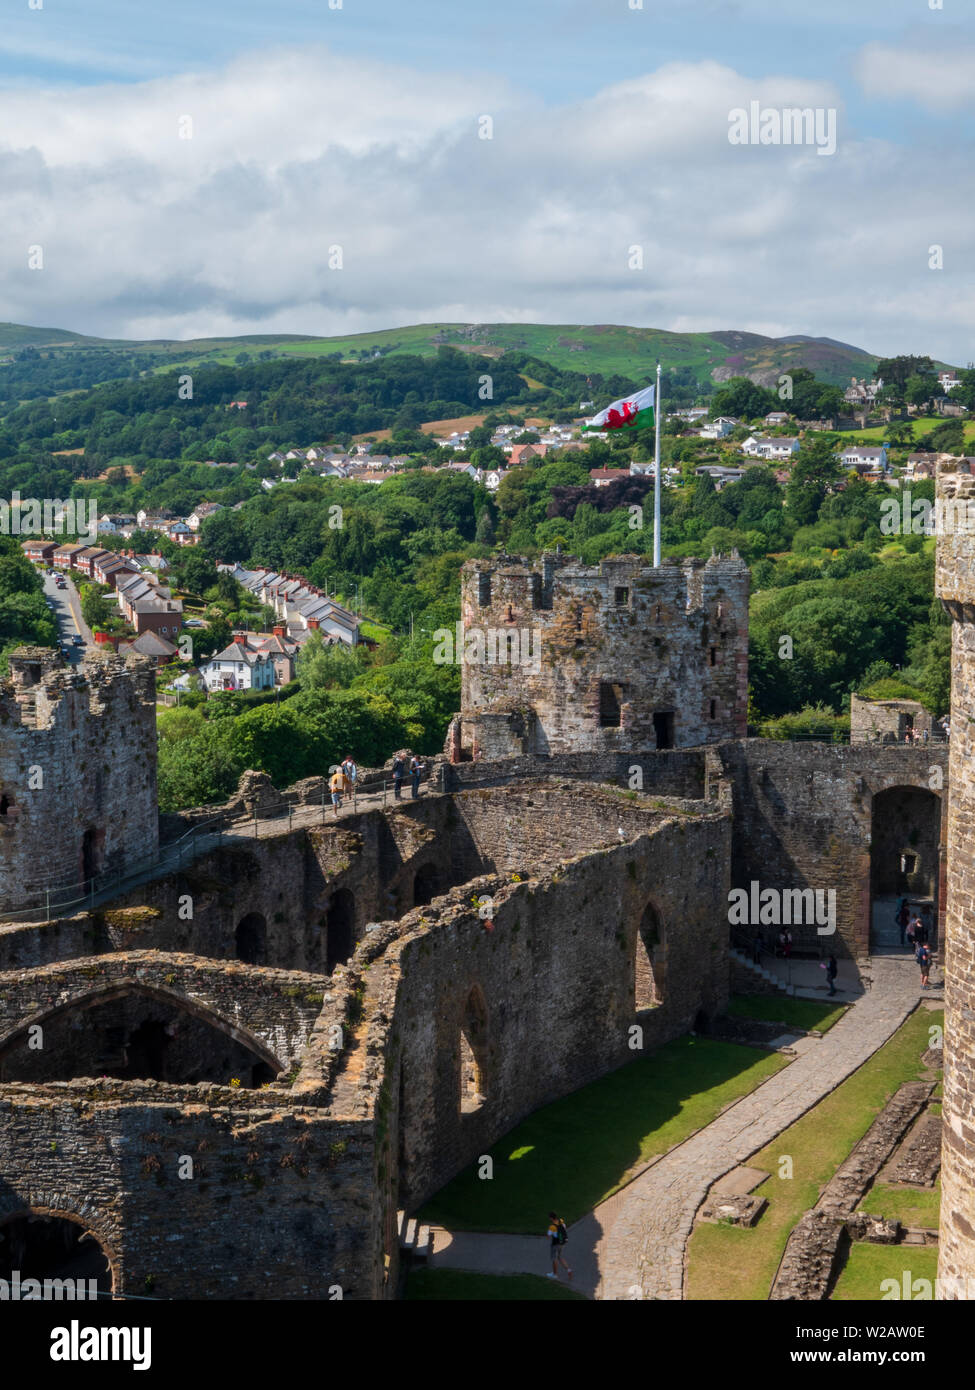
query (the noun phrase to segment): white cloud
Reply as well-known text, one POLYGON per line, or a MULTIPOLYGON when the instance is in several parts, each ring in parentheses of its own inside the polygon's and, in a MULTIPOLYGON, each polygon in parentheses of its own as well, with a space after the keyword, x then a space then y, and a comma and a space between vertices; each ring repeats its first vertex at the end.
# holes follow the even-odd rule
POLYGON ((868 96, 885 100, 909 99, 931 111, 944 112, 971 105, 975 96, 975 48, 968 44, 932 49, 921 46, 902 47, 873 43, 865 47, 859 55, 856 68, 858 78, 868 96))
POLYGON ((973 251, 968 207, 973 177, 960 152, 942 148, 937 167, 892 144, 857 142, 831 85, 780 75, 754 80, 715 62, 672 64, 578 102, 547 109, 498 79, 427 76, 308 49, 251 55, 220 70, 139 84, 0 94, 0 318, 116 336, 181 337, 253 332, 345 333, 437 320, 596 322, 766 330, 768 325, 859 342, 878 351, 918 350, 966 362, 970 298, 961 269, 973 251), (728 112, 756 100, 763 106, 838 107, 838 153, 822 159, 813 148, 733 146, 728 142, 728 112), (946 271, 927 271, 927 247, 945 245, 946 271), (43 245, 45 269, 27 270, 27 246, 43 245), (478 117, 493 116, 494 139, 477 139, 478 117), (628 250, 643 247, 644 270, 627 270, 628 250), (342 246, 344 269, 329 269, 329 247, 342 246), (193 118, 193 139, 178 139, 178 120, 193 118), (891 190, 910 186, 910 213, 891 190))

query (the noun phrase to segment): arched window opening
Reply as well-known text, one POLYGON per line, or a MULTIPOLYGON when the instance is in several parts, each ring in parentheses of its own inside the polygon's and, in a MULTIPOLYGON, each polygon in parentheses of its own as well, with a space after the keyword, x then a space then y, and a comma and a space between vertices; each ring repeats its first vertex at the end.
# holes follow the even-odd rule
POLYGON ((664 1001, 664 947, 663 926, 658 912, 652 903, 648 903, 641 918, 635 941, 633 978, 634 984, 634 1008, 636 1012, 660 1006, 664 1001))
POLYGON ((470 1114, 478 1112, 486 1101, 488 1093, 488 1082, 486 1069, 487 1051, 487 1018, 486 1007, 480 990, 476 987, 471 990, 466 1002, 460 1033, 460 1109, 462 1114, 470 1114))

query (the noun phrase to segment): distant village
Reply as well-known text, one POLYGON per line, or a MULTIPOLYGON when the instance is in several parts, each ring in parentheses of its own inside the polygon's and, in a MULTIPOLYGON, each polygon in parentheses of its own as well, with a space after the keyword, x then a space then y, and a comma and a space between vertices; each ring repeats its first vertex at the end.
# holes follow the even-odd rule
MULTIPOLYGON (((171 690, 241 691, 273 689, 294 680, 297 654, 315 632, 326 642, 355 646, 362 640, 358 616, 303 577, 234 565, 218 565, 276 617, 271 632, 235 630, 227 647, 171 682, 171 690)), ((59 589, 73 576, 105 588, 134 636, 94 632, 84 640, 147 657, 159 668, 185 659, 192 646, 179 640, 185 628, 206 626, 200 618, 184 618, 183 604, 166 582, 167 561, 162 555, 40 537, 22 542, 23 554, 36 565, 53 573, 59 589)), ((741 431, 742 421, 729 415, 712 418, 706 405, 681 408, 666 415, 689 436, 717 442, 740 455, 740 463, 703 463, 692 468, 695 475, 709 475, 717 491, 742 478, 749 466, 770 465, 779 484, 786 484, 802 439, 787 429, 835 429, 866 425, 884 383, 854 379, 843 396, 853 419, 799 422, 784 409, 767 413, 759 430, 741 431)), ((362 442, 344 452, 323 446, 272 452, 267 460, 282 469, 281 477, 261 479, 263 490, 298 481, 299 473, 381 486, 416 462, 405 455, 391 456, 375 452, 376 443, 362 442)), ((514 442, 525 430, 525 424, 500 425, 489 441, 507 456, 507 462, 483 469, 466 460, 422 467, 421 472, 457 472, 495 493, 508 472, 558 451, 584 450, 595 439, 608 439, 608 432, 581 432, 584 416, 570 425, 539 427, 537 443, 514 442)), ((98 517, 97 534, 123 539, 150 531, 181 547, 197 545, 204 522, 223 508, 216 502, 202 502, 185 518, 141 509, 134 515, 115 514, 98 517)), ((836 456, 842 468, 874 482, 900 483, 935 477, 934 454, 909 454, 894 475, 887 446, 851 444, 836 456)), ((590 469, 590 483, 598 489, 628 477, 654 477, 653 461, 633 461, 627 467, 590 469)), ((938 379, 945 396, 940 408, 942 415, 966 415, 965 407, 950 402, 950 391, 959 384, 955 372, 943 372, 938 379)), ((464 429, 437 440, 441 447, 465 453, 471 434, 464 429)), ((681 482, 682 468, 663 466, 661 481, 666 487, 681 482)), ((239 466, 207 460, 213 469, 239 466)), ((592 401, 581 401, 580 411, 595 408, 592 401)), ((234 401, 232 407, 246 409, 247 401, 234 401)))

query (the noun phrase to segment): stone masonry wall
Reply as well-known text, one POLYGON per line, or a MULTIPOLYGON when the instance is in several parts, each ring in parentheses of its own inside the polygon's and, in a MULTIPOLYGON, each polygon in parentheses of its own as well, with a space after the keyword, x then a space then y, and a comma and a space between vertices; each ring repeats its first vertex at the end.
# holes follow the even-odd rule
POLYGON ((91 658, 77 668, 60 667, 47 649, 22 649, 10 655, 11 683, 0 701, 0 798, 0 888, 0 912, 33 898, 43 906, 45 885, 77 885, 80 897, 87 877, 123 870, 154 854, 158 843, 154 675, 148 661, 91 658))
MULTIPOLYGON (((763 888, 836 890, 838 941, 819 935, 815 926, 791 927, 796 949, 838 948, 838 954, 856 958, 868 954, 870 934, 871 850, 876 797, 895 787, 915 788, 930 794, 919 802, 916 847, 919 856, 926 845, 929 864, 940 847, 933 830, 946 783, 948 750, 942 745, 925 747, 853 747, 757 740, 724 743, 718 751, 734 791, 732 878, 734 887, 747 889, 753 880, 763 888)), ((903 833, 907 839, 914 832, 905 825, 903 833)))
POLYGON ((174 1103, 165 1086, 141 1086, 142 1097, 127 1103, 100 1099, 89 1083, 75 1082, 59 1087, 4 1086, 0 1101, 0 1220, 32 1210, 80 1218, 109 1254, 117 1291, 169 1299, 327 1299, 336 1284, 345 1298, 372 1299, 383 1297, 383 1269, 371 1126, 338 1122, 316 1110, 193 1106, 174 1103), (192 1176, 180 1177, 188 1159, 192 1160, 192 1176))
POLYGON ((535 1108, 632 1059, 630 1025, 640 1024, 644 1050, 701 1025, 726 1007, 728 983, 727 927, 719 905, 726 899, 730 865, 730 828, 726 814, 666 820, 629 843, 580 856, 530 882, 508 884, 496 892, 492 931, 469 905, 438 916, 422 908, 410 918, 417 926, 390 946, 365 977, 365 1013, 371 1022, 361 1045, 377 1064, 361 1076, 360 1095, 380 1098, 387 1111, 390 1160, 399 1171, 399 1203, 412 1209, 535 1108), (486 1098, 478 1109, 462 1112, 461 1039, 473 995, 484 1015, 478 1043, 486 1098), (634 991, 641 946, 637 935, 648 901, 656 908, 662 928, 652 955, 663 1003, 636 1013, 634 991))
MULTIPOLYGON (((939 1278, 943 1288, 965 1289, 975 1277, 975 982, 975 532, 969 524, 941 534, 938 541, 936 587, 945 608, 952 618, 951 777, 948 818, 948 901, 945 966, 944 1098, 943 1106, 942 1211, 939 1251, 939 1278)), ((943 473, 938 478, 938 501, 975 510, 975 476, 943 473)))
POLYGON ((748 568, 737 556, 651 568, 641 557, 608 558, 594 568, 547 555, 538 570, 518 558, 468 562, 462 570, 462 748, 489 756, 694 746, 745 734, 747 686, 748 568), (497 650, 498 634, 518 637, 518 659, 491 659, 492 640, 497 650))

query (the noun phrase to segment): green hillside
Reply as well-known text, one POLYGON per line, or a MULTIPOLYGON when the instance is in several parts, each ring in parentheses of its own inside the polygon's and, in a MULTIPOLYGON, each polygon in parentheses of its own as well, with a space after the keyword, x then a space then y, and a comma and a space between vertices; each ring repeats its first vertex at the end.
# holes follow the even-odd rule
MULTIPOLYGON (((575 372, 646 378, 659 360, 668 368, 689 368, 704 389, 736 375, 747 375, 765 385, 773 385, 781 372, 800 366, 813 370, 821 380, 843 387, 854 376, 870 376, 879 359, 863 349, 829 339, 799 335, 777 338, 732 330, 703 333, 680 333, 621 325, 581 325, 525 323, 479 324, 441 323, 414 325, 340 337, 318 337, 302 335, 250 335, 182 341, 98 339, 59 329, 0 324, 0 353, 31 347, 65 353, 98 350, 152 357, 153 371, 202 362, 232 364, 244 352, 253 360, 281 357, 325 356, 338 353, 345 359, 356 359, 376 353, 433 355, 442 343, 490 357, 509 351, 523 352, 575 372)), ((145 360, 132 366, 145 369, 145 360)))

